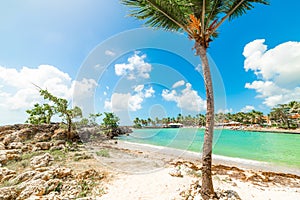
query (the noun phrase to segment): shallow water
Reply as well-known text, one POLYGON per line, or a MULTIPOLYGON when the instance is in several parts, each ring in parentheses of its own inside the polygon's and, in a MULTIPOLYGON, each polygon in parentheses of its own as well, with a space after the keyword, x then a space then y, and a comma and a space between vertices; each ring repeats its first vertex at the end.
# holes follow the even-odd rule
MULTIPOLYGON (((237 158, 266 162, 282 166, 300 168, 300 135, 294 134, 283 134, 263 132, 240 131, 236 130, 228 130, 224 129, 222 130, 215 130, 214 137, 213 154, 237 158)), ((188 150, 201 153, 202 149, 204 129, 188 128, 181 128, 179 129, 137 129, 129 136, 123 136, 119 138, 122 140, 132 142, 156 145, 188 150)))

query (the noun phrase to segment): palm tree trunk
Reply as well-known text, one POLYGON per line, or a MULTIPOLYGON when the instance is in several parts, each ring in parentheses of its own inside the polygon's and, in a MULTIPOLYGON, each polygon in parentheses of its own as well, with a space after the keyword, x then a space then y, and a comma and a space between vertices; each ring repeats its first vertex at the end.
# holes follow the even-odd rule
POLYGON ((208 61, 207 54, 207 49, 198 43, 196 43, 197 56, 199 55, 202 63, 202 67, 205 85, 206 91, 207 104, 206 121, 206 127, 204 137, 203 149, 202 154, 202 187, 201 191, 203 199, 208 199, 214 194, 214 190, 213 186, 211 169, 212 163, 212 144, 213 140, 214 120, 214 99, 212 79, 208 61))

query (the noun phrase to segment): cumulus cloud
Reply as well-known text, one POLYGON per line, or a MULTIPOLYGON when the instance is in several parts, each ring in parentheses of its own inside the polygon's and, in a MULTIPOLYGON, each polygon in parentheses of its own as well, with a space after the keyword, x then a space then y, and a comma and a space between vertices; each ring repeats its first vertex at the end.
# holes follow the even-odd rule
POLYGON ((154 87, 152 87, 145 89, 145 85, 137 85, 137 86, 133 88, 133 94, 129 93, 113 93, 111 97, 111 99, 105 100, 104 105, 105 109, 117 112, 127 110, 132 111, 136 111, 142 109, 142 102, 143 104, 145 98, 150 98, 154 96, 155 92, 153 88, 154 87))
POLYGON ((248 112, 252 112, 250 111, 255 110, 255 107, 250 105, 247 105, 241 109, 241 112, 247 113, 248 112))
POLYGON ((172 91, 166 89, 162 91, 162 96, 164 100, 169 101, 173 101, 177 103, 177 107, 181 108, 182 109, 190 111, 194 111, 198 112, 203 111, 206 109, 206 103, 198 94, 198 92, 192 89, 192 85, 190 83, 186 83, 185 85, 186 87, 182 90, 178 92, 175 89, 171 90, 172 91))
POLYGON ((247 71, 253 71, 257 77, 257 79, 251 83, 246 83, 245 88, 256 90, 258 98, 264 99, 263 103, 271 108, 277 104, 286 103, 292 100, 300 100, 300 81, 299 77, 300 71, 300 42, 288 42, 280 44, 272 49, 268 49, 264 39, 258 39, 260 40, 255 40, 247 44, 244 49, 243 55, 245 56, 244 69, 247 71))
POLYGON ((10 110, 26 109, 30 108, 33 104, 37 102, 41 102, 42 99, 39 94, 38 89, 34 85, 34 84, 44 89, 46 89, 54 95, 62 98, 71 99, 74 93, 77 96, 90 96, 97 84, 93 79, 84 79, 80 81, 72 80, 68 74, 61 71, 57 68, 53 66, 47 65, 41 65, 37 68, 32 68, 24 67, 19 70, 0 66, 0 85, 3 85, 0 88, 0 107, 10 110))
POLYGON ((217 110, 216 114, 217 113, 232 113, 233 111, 233 109, 231 108, 229 109, 221 109, 217 110))
POLYGON ((105 53, 105 55, 110 56, 112 57, 116 55, 116 53, 110 50, 106 50, 105 53))
POLYGON ((185 81, 183 80, 181 80, 173 84, 172 88, 175 88, 185 85, 185 81))
POLYGON ((152 65, 146 62, 145 61, 146 55, 144 54, 140 56, 138 52, 135 52, 135 54, 127 59, 128 63, 124 63, 118 64, 115 65, 115 74, 118 76, 125 76, 128 78, 126 79, 133 80, 139 78, 147 79, 150 78, 150 73, 152 69, 152 65))

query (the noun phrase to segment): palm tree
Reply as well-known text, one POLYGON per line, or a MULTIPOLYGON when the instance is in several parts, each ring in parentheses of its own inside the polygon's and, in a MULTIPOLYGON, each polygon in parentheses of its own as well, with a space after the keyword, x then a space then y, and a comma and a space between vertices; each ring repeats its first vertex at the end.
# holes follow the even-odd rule
POLYGON ((212 145, 214 122, 214 98, 212 80, 207 55, 207 49, 213 38, 217 37, 217 30, 224 21, 238 17, 250 10, 254 7, 252 3, 257 3, 268 4, 268 0, 193 0, 121 0, 122 3, 132 8, 131 11, 131 15, 139 19, 144 20, 146 25, 152 27, 161 28, 168 31, 183 31, 187 33, 190 39, 195 41, 194 47, 198 56, 200 56, 202 67, 206 91, 207 106, 206 119, 206 128, 204 138, 202 161, 202 195, 205 199, 214 194, 211 171, 212 153, 212 145))

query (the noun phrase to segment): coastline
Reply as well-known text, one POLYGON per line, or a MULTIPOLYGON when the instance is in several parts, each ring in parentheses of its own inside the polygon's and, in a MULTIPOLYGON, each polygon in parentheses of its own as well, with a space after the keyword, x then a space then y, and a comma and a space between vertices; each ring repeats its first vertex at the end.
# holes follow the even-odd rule
MULTIPOLYGON (((192 152, 146 144, 135 143, 117 140, 110 141, 94 142, 89 145, 92 151, 96 152, 100 150, 105 150, 109 152, 109 157, 98 157, 97 160, 109 170, 111 175, 111 180, 106 186, 105 194, 98 199, 104 200, 110 200, 129 199, 174 200, 201 199, 199 192, 194 189, 201 187, 201 162, 199 153, 192 152)), ((235 159, 229 159, 226 157, 214 156, 212 170, 214 187, 216 192, 222 195, 231 194, 237 194, 239 198, 229 196, 221 198, 222 200, 229 199, 238 199, 249 200, 254 199, 258 200, 271 199, 298 199, 300 192, 299 186, 300 184, 300 170, 296 172, 289 169, 266 166, 261 165, 262 163, 254 161, 235 159)))
MULTIPOLYGON (((246 131, 255 132, 264 132, 280 134, 300 134, 300 128, 295 129, 291 129, 273 128, 253 127, 219 127, 215 127, 215 129, 236 130, 246 131)), ((151 129, 165 129, 162 127, 152 127, 148 126, 150 127, 139 128, 135 128, 131 127, 132 130, 136 130, 151 129)), ((190 127, 184 126, 186 127, 179 127, 184 129, 188 128, 203 129, 205 129, 202 127, 190 127)))
POLYGON ((246 131, 261 132, 266 132, 280 134, 300 134, 300 129, 286 129, 270 128, 256 128, 248 127, 244 129, 242 129, 246 131))
MULTIPOLYGON (((283 166, 279 166, 272 163, 262 162, 253 160, 238 158, 230 157, 219 155, 213 154, 213 165, 224 165, 234 167, 242 168, 250 170, 255 170, 272 172, 277 173, 283 173, 294 174, 300 176, 300 168, 295 168, 283 166)), ((201 162, 201 153, 186 150, 176 149, 175 148, 159 146, 148 144, 137 143, 118 140, 118 143, 115 145, 119 148, 127 149, 135 151, 140 151, 144 152, 144 151, 157 154, 160 154, 160 157, 171 157, 181 159, 189 160, 199 162, 201 162)))

